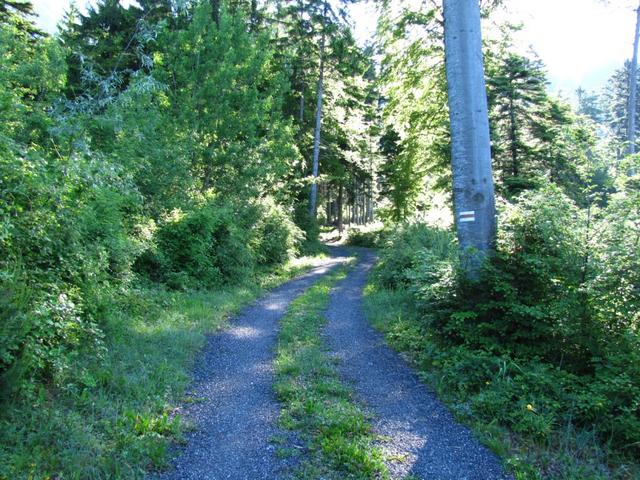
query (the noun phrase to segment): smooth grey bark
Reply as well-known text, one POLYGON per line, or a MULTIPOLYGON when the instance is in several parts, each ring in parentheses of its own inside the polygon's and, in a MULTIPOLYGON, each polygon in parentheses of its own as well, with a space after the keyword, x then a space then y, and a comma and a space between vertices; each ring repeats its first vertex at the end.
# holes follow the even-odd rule
POLYGON ((304 82, 302 82, 301 86, 299 102, 299 122, 301 126, 303 125, 304 121, 304 117, 305 97, 305 93, 304 82))
POLYGON ((496 226, 496 216, 491 156, 487 98, 483 62, 479 1, 475 0, 444 0, 445 54, 452 147, 452 167, 455 222, 463 266, 469 279, 477 279, 482 262, 494 249, 496 226))
POLYGON ((637 88, 637 73, 638 53, 640 30, 640 4, 637 10, 636 28, 635 31, 633 55, 631 63, 629 85, 630 92, 629 96, 628 117, 628 128, 627 132, 628 150, 629 155, 635 154, 636 148, 636 130, 637 88))
MULTIPOLYGON (((319 75, 317 91, 317 99, 315 125, 312 173, 313 178, 311 186, 310 201, 310 214, 315 218, 317 207, 317 180, 319 172, 319 155, 322 113, 323 92, 325 45, 325 26, 323 17, 323 28, 320 45, 320 58, 319 75)), ((323 14, 326 18, 327 10, 327 5, 325 1, 323 14)))
POLYGON ((337 207, 338 211, 337 213, 338 215, 338 230, 341 236, 344 230, 343 219, 343 192, 344 188, 342 183, 340 182, 338 192, 338 203, 337 207))

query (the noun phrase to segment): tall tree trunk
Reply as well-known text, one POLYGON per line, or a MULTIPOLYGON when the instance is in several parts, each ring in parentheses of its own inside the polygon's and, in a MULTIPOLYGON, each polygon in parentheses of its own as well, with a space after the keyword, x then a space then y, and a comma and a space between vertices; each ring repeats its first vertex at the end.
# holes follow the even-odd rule
POLYGON ((311 186, 310 203, 310 214, 315 218, 316 214, 317 194, 317 182, 319 166, 319 156, 322 110, 323 93, 325 40, 325 18, 327 14, 327 4, 325 1, 324 6, 322 32, 320 46, 320 59, 319 74, 317 92, 317 99, 314 140, 313 161, 312 170, 313 182, 311 186))
POLYGON ((333 217, 332 212, 333 214, 332 207, 331 194, 329 186, 328 185, 324 187, 326 200, 326 213, 327 225, 331 225, 333 217))
POLYGON ((250 32, 253 32, 257 31, 259 25, 258 6, 258 0, 251 0, 250 5, 250 32))
POLYGON ((354 222, 355 224, 355 215, 356 193, 356 184, 354 179, 351 186, 351 190, 352 196, 351 194, 350 214, 349 219, 350 219, 349 223, 350 227, 354 222))
MULTIPOLYGON (((304 81, 302 78, 300 87, 299 110, 299 123, 301 127, 304 123, 305 99, 305 86, 304 81)), ((300 130, 302 133, 302 128, 300 130)))
POLYGON ((219 26, 220 14, 220 0, 210 0, 210 2, 212 10, 212 16, 215 23, 219 26))
POLYGON ((635 31, 633 55, 631 63, 629 85, 630 94, 629 95, 628 118, 628 128, 627 132, 628 148, 628 154, 635 154, 636 148, 636 130, 637 90, 637 74, 638 52, 640 32, 640 4, 637 10, 636 28, 635 31))
POLYGON ((342 183, 339 184, 338 195, 337 205, 338 213, 337 211, 338 219, 338 228, 340 235, 342 235, 344 226, 343 223, 343 190, 344 188, 342 183))
POLYGON ((448 86, 448 97, 452 144, 452 164, 454 207, 457 234, 465 272, 468 278, 477 280, 482 262, 493 251, 495 242, 496 217, 492 170, 487 100, 482 53, 482 42, 480 24, 480 10, 478 0, 444 0, 446 73, 448 86))
POLYGON ((515 111, 515 107, 513 98, 511 98, 509 103, 510 133, 510 151, 512 164, 511 167, 511 172, 513 177, 518 177, 519 175, 518 157, 517 146, 517 127, 515 111))
POLYGON ((363 180, 361 184, 361 192, 360 196, 361 208, 361 224, 366 224, 366 190, 365 181, 363 180))
POLYGON ((374 219, 373 208, 373 181, 370 179, 368 182, 367 205, 367 218, 368 222, 372 223, 374 219))
MULTIPOLYGON (((301 127, 304 123, 305 99, 305 80, 304 76, 305 72, 304 65, 304 59, 301 54, 298 59, 300 63, 299 76, 300 92, 299 115, 299 121, 301 127)), ((300 0, 298 1, 299 13, 299 21, 301 25, 304 20, 304 4, 300 0)), ((299 132, 302 134, 302 127, 299 132)))
POLYGON ((352 209, 353 223, 357 225, 358 221, 358 186, 357 179, 354 179, 353 186, 353 204, 352 209))

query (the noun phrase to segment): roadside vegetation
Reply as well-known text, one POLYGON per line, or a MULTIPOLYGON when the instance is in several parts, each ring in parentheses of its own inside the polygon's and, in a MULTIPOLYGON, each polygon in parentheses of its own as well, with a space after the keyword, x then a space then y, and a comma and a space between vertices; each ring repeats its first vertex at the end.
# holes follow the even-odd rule
MULTIPOLYGON (((231 313, 263 291, 307 267, 290 262, 294 257, 321 252, 316 219, 309 215, 306 162, 314 114, 298 117, 299 100, 291 85, 308 92, 307 103, 313 105, 315 79, 284 67, 304 56, 308 73, 317 68, 317 58, 306 51, 320 36, 321 19, 314 15, 312 32, 287 40, 276 25, 295 25, 297 12, 280 11, 278 21, 268 12, 235 2, 140 2, 125 6, 113 0, 100 1, 83 13, 71 4, 54 37, 34 26, 30 1, 0 2, 0 478, 137 478, 164 465, 169 441, 179 439, 182 428, 177 408, 195 355, 202 346, 206 334, 220 328, 231 313)), ((332 38, 355 48, 338 52, 334 45, 327 45, 326 78, 340 92, 368 60, 345 30, 331 31, 332 38), (334 64, 349 51, 354 68, 336 72, 334 64)), ((347 93, 328 98, 323 112, 343 144, 347 133, 336 119, 336 105, 347 93)), ((330 148, 336 167, 343 168, 343 152, 330 148)), ((360 96, 368 87, 365 81, 349 89, 360 96)), ((360 160, 361 147, 353 146, 351 160, 360 160)), ((316 16, 318 3, 307 7, 316 16)), ((325 24, 339 22, 334 14, 325 24)))
POLYGON ((517 479, 635 479, 640 473, 637 440, 640 436, 637 412, 640 384, 637 291, 631 289, 640 266, 633 254, 633 231, 615 236, 631 226, 619 217, 617 200, 589 221, 555 188, 522 196, 518 205, 504 206, 497 252, 477 283, 466 281, 460 269, 455 238, 450 230, 419 224, 405 226, 389 236, 365 295, 368 316, 395 349, 406 353, 426 384, 435 389, 460 420, 472 426, 480 439, 505 460, 517 479), (619 262, 615 272, 611 270, 613 258, 619 262))
POLYGON ((226 320, 240 308, 271 288, 314 266, 323 256, 301 258, 287 263, 273 272, 250 278, 239 284, 211 290, 178 290, 146 284, 112 296, 102 316, 100 337, 94 345, 76 354, 65 366, 64 377, 38 387, 34 392, 4 408, 0 432, 1 449, 0 478, 105 478, 142 478, 147 472, 164 468, 169 460, 168 451, 171 442, 180 442, 184 431, 190 427, 180 420, 180 405, 198 400, 184 396, 189 383, 194 362, 208 335, 225 326, 226 320))

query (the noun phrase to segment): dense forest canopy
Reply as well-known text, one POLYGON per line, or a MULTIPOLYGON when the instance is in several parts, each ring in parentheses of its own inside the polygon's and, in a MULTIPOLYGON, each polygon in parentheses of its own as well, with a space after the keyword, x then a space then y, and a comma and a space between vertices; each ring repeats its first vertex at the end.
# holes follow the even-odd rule
MULTIPOLYGON (((61 401, 67 416, 103 382, 112 390, 108 377, 97 374, 99 361, 113 347, 118 327, 112 319, 135 308, 137 291, 190 292, 226 288, 274 270, 294 256, 318 251, 320 229, 383 223, 378 281, 383 289, 404 291, 434 354, 425 360, 461 371, 458 389, 470 398, 468 406, 536 444, 554 447, 551 436, 564 427, 591 433, 610 475, 592 478, 631 478, 640 443, 640 157, 632 153, 640 143, 639 100, 633 93, 634 60, 620 66, 600 91, 578 90, 576 106, 550 93, 544 63, 533 54, 522 54, 512 43, 513 25, 503 25, 482 43, 498 228, 478 284, 464 275, 452 233, 462 224, 453 214, 451 71, 447 71, 443 1, 375 1, 379 16, 375 39, 364 47, 356 42, 348 7, 356 0, 141 0, 125 7, 117 0, 99 0, 83 11, 71 5, 53 36, 35 27, 32 4, 26 0, 0 0, 0 401, 4 403, 2 425, 26 424, 25 430, 5 428, 0 440, 0 477, 22 478, 26 467, 14 452, 19 443, 34 457, 36 478, 54 478, 66 468, 63 450, 36 454, 41 443, 24 413, 31 405, 53 413, 61 401), (481 387, 497 371, 514 381, 499 391, 481 387), (537 395, 536 417, 519 421, 514 405, 530 404, 537 395)), ((485 28, 502 2, 482 0, 480 5, 485 28)), ((97 461, 107 477, 116 476, 108 448, 97 461)), ((146 465, 151 455, 145 450, 136 461, 146 465)), ((544 471, 542 478, 570 478, 544 471)), ((351 236, 368 241, 355 227, 351 236)))

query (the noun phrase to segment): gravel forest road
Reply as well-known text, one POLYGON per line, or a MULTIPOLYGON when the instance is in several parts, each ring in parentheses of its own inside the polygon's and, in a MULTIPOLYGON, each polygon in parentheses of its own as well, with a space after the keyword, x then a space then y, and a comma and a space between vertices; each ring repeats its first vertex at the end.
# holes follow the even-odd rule
MULTIPOLYGON (((291 471, 291 461, 277 456, 271 439, 286 434, 277 427, 279 407, 273 391, 273 358, 280 320, 291 302, 334 267, 344 263, 355 250, 331 247, 331 256, 322 265, 274 290, 232 319, 228 328, 210 336, 196 368, 190 396, 198 401, 184 406, 184 415, 195 427, 184 446, 180 447, 170 469, 156 478, 163 480, 271 480, 287 478, 291 471)), ((374 431, 381 435, 381 446, 390 459, 387 463, 392 479, 417 478, 427 480, 494 480, 507 478, 497 457, 480 445, 467 428, 456 423, 449 411, 419 379, 405 361, 385 344, 383 337, 370 326, 363 313, 362 294, 368 274, 376 259, 372 251, 358 249, 359 261, 332 291, 324 335, 331 354, 340 359, 340 373, 353 387, 357 401, 361 402, 371 415, 374 431)))

